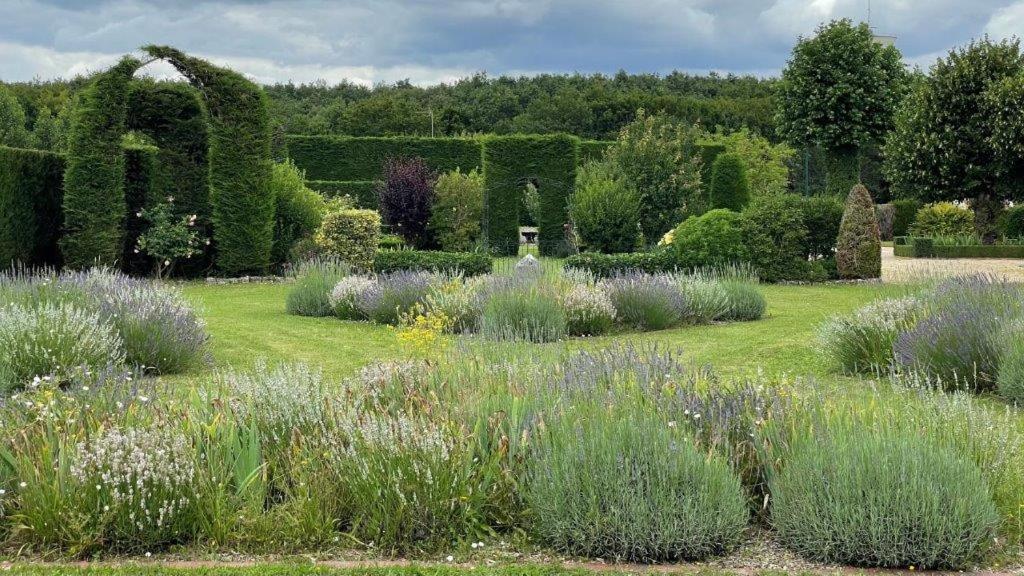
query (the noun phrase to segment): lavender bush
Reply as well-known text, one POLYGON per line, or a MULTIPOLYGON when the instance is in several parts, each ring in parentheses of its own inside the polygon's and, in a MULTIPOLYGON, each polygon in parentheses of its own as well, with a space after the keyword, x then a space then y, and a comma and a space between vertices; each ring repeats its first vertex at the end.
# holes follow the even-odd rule
POLYGON ((438 274, 420 271, 407 271, 403 270, 376 276, 374 284, 361 291, 354 299, 355 307, 363 316, 378 323, 389 324, 397 324, 402 314, 418 303, 422 302, 434 286, 442 282, 442 277, 438 274))
POLYGON ((600 284, 613 303, 619 321, 627 326, 641 330, 659 330, 676 326, 682 322, 687 309, 685 299, 674 279, 667 275, 651 275, 638 272, 629 272, 604 280, 600 284))
POLYGON ((114 327, 123 341, 127 363, 163 375, 181 373, 202 365, 205 359, 208 338, 204 323, 176 289, 149 281, 131 278, 123 274, 104 269, 95 269, 91 271, 66 275, 62 281, 83 291, 94 304, 100 315, 114 327))
POLYGON ((976 275, 951 279, 939 285, 931 297, 929 314, 897 338, 894 345, 895 363, 901 368, 920 371, 939 381, 947 388, 991 389, 995 383, 998 375, 1004 329, 1009 322, 1021 316, 1024 294, 1018 286, 985 275, 976 275))
POLYGON ((0 308, 0 394, 26 385, 36 378, 47 377, 61 383, 80 371, 99 369, 111 364, 122 364, 125 359, 123 341, 113 326, 98 314, 75 304, 59 302, 42 303, 32 307, 19 304, 7 304, 0 308))

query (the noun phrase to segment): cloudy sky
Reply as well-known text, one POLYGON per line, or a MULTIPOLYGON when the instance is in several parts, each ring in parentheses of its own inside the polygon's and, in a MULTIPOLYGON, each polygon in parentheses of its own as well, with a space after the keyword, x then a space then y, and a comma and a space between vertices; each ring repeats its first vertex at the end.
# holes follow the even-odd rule
MULTIPOLYGON (((73 76, 109 65, 119 56, 148 43, 169 44, 241 71, 260 82, 325 80, 332 83, 345 79, 364 84, 405 79, 421 85, 449 81, 483 70, 492 75, 549 72, 667 72, 675 69, 694 72, 716 71, 773 75, 783 66, 796 36, 811 34, 818 23, 838 16, 867 21, 869 0, 210 0, 0 0, 0 79, 10 81, 73 76)), ((998 38, 1024 35, 1024 0, 871 0, 871 22, 878 33, 897 35, 897 44, 910 63, 925 66, 953 46, 985 34, 998 38)), ((152 74, 167 74, 157 66, 152 74)))

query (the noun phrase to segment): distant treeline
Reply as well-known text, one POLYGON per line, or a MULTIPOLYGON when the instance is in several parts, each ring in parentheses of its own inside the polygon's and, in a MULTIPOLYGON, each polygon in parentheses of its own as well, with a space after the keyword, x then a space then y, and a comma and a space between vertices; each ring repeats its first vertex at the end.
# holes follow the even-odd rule
MULTIPOLYGON (((491 133, 496 134, 565 132, 589 139, 611 139, 620 127, 633 119, 638 109, 665 114, 715 130, 717 126, 729 131, 743 127, 776 141, 772 95, 776 80, 748 76, 694 75, 678 72, 665 75, 619 73, 614 75, 543 75, 528 77, 489 77, 481 73, 450 84, 420 87, 404 82, 367 87, 345 82, 331 86, 324 82, 265 86, 277 131, 282 134, 332 134, 362 136, 423 135, 449 136, 491 133)), ((68 81, 40 81, 6 84, 22 104, 29 130, 43 107, 56 116, 86 80, 78 78, 68 81)))

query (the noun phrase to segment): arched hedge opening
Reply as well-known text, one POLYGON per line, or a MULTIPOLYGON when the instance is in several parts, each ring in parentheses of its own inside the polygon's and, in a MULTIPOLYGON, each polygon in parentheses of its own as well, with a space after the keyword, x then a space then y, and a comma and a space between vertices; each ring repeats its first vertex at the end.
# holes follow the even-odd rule
POLYGON ((201 92, 209 120, 209 189, 217 267, 227 274, 238 274, 264 271, 269 267, 272 247, 275 203, 270 187, 271 159, 271 131, 266 98, 261 89, 238 73, 219 67, 170 47, 150 45, 142 49, 152 56, 168 61, 201 92))
MULTIPOLYGON (((64 213, 64 237, 60 245, 68 266, 80 268, 98 263, 110 265, 123 258, 127 205, 124 186, 126 163, 122 140, 129 129, 139 131, 154 141, 158 149, 154 164, 144 167, 151 172, 151 186, 131 191, 135 194, 175 196, 178 209, 198 216, 211 225, 217 268, 229 275, 264 272, 270 265, 275 205, 270 186, 271 160, 271 133, 266 99, 261 89, 241 75, 168 47, 148 46, 142 49, 154 58, 169 61, 199 92, 202 104, 173 83, 156 89, 132 78, 143 63, 132 57, 124 57, 115 67, 97 76, 82 94, 73 122, 65 176, 64 213)), ((148 204, 133 196, 132 206, 148 204)))

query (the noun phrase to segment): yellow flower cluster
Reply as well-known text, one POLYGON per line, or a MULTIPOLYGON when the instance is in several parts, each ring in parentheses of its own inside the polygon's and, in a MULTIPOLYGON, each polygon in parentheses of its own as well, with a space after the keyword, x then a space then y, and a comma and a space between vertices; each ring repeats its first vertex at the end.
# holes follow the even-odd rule
POLYGON ((672 244, 674 239, 674 235, 675 229, 672 229, 665 233, 661 239, 658 243, 659 246, 667 246, 672 244))
POLYGON ((444 334, 450 329, 452 322, 444 313, 437 311, 424 312, 420 309, 402 317, 402 326, 397 333, 398 340, 413 356, 424 357, 443 349, 445 345, 444 334))

